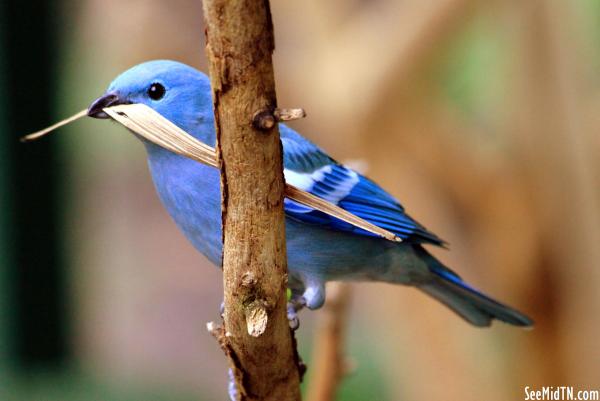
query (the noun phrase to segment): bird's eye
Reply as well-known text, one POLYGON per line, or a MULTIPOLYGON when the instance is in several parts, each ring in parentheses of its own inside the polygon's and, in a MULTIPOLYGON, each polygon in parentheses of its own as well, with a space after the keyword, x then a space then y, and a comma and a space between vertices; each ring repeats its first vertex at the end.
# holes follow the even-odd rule
POLYGON ((147 92, 148 96, 153 100, 159 100, 163 98, 165 94, 166 90, 164 86, 162 84, 158 83, 154 83, 148 88, 147 92))

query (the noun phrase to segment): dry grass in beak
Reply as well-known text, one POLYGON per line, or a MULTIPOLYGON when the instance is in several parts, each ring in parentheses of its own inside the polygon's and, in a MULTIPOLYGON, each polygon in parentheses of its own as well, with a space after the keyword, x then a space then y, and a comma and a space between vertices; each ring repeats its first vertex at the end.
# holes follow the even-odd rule
MULTIPOLYGON (((213 167, 218 168, 215 150, 211 147, 199 141, 181 129, 148 106, 141 104, 128 104, 110 107, 103 110, 112 118, 137 134, 165 149, 213 167)), ((299 203, 335 217, 350 224, 391 241, 400 242, 401 238, 390 232, 366 221, 329 202, 291 185, 286 184, 285 196, 299 203)), ((23 137, 21 141, 31 141, 88 114, 86 109, 75 115, 41 131, 23 137)))
POLYGON ((213 148, 207 145, 188 134, 170 121, 151 108, 142 104, 128 104, 105 108, 104 111, 112 118, 137 134, 163 148, 213 167, 218 167, 215 151, 213 148))
POLYGON ((21 142, 26 142, 35 140, 59 128, 87 115, 87 108, 78 113, 55 124, 44 129, 30 134, 25 136, 20 139, 21 142))

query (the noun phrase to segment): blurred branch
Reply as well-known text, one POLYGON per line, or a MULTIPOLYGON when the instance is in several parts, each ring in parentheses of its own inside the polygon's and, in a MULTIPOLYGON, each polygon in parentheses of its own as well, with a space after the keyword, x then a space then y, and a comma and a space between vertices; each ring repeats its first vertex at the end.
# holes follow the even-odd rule
POLYGON ((315 334, 315 345, 313 353, 313 364, 307 401, 333 401, 340 382, 348 370, 348 364, 344 356, 344 332, 346 325, 346 320, 351 294, 351 289, 348 283, 332 282, 327 289, 328 295, 326 303, 320 312, 318 328, 315 334))
MULTIPOLYGON (((387 81, 392 82, 400 81, 395 88, 382 89, 363 125, 365 132, 394 132, 394 135, 379 135, 377 141, 370 140, 370 134, 363 138, 362 147, 375 157, 374 168, 375 173, 387 170, 387 161, 398 157, 399 152, 409 157, 408 166, 416 165, 426 176, 432 187, 447 198, 445 204, 450 204, 464 223, 464 228, 475 234, 470 240, 476 243, 473 254, 486 260, 488 270, 495 275, 487 284, 509 289, 517 299, 524 296, 523 291, 534 274, 531 261, 537 256, 538 226, 533 224, 535 205, 528 201, 528 182, 519 172, 520 166, 516 164, 510 152, 505 152, 503 146, 489 147, 490 140, 482 148, 482 142, 472 138, 482 138, 480 124, 467 125, 468 121, 455 112, 449 112, 447 99, 441 96, 438 81, 430 78, 429 74, 423 74, 410 82, 405 81, 407 70, 399 70, 399 78, 393 76, 387 81), (394 118, 382 118, 381 111, 391 105, 397 110, 394 118), (511 253, 498 245, 513 242, 511 253), (485 232, 485 236, 477 234, 485 232)), ((445 35, 475 12, 495 16, 509 6, 495 2, 487 4, 471 2, 471 4, 461 3, 463 8, 454 8, 452 13, 446 14, 440 11, 440 15, 446 15, 445 35)), ((444 35, 439 35, 436 42, 430 42, 431 48, 423 51, 428 55, 421 60, 430 59, 449 42, 444 40, 444 35)), ((496 127, 497 132, 505 131, 506 126, 496 127)), ((432 32, 441 32, 439 27, 432 27, 432 32)), ((512 32, 508 31, 504 34, 513 38, 512 32)))
POLYGON ((274 41, 269 1, 260 0, 205 0, 203 4, 206 22, 207 52, 213 96, 218 159, 221 171, 221 188, 223 232, 224 327, 217 337, 228 358, 235 383, 230 386, 230 397, 237 400, 286 401, 300 400, 298 360, 286 313, 286 297, 287 275, 283 202, 284 188, 282 153, 278 125, 256 127, 252 122, 257 113, 271 112, 277 107, 272 60, 274 41))
MULTIPOLYGON (((391 1, 374 3, 369 7, 365 6, 347 24, 347 29, 340 29, 336 36, 329 35, 326 44, 320 43, 313 57, 315 70, 321 73, 305 75, 311 79, 305 83, 317 89, 327 87, 327 91, 316 90, 315 93, 322 93, 319 104, 326 109, 336 108, 335 114, 345 113, 354 119, 368 115, 375 107, 379 112, 377 98, 389 86, 390 80, 395 82, 407 79, 412 72, 419 70, 425 60, 443 44, 445 39, 460 26, 464 19, 471 14, 474 0, 442 0, 433 2, 403 2, 391 1), (376 60, 376 62, 365 62, 365 60, 376 60)), ((328 3, 320 1, 312 7, 328 9, 328 3)))

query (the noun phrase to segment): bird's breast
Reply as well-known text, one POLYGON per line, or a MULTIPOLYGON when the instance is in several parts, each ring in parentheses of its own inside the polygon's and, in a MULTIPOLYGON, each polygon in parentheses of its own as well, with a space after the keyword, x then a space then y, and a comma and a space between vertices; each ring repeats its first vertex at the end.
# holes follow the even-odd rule
POLYGON ((213 168, 175 154, 165 151, 149 152, 148 163, 157 193, 164 206, 177 225, 194 247, 215 264, 220 266, 221 258, 221 212, 220 205, 219 172, 213 168))

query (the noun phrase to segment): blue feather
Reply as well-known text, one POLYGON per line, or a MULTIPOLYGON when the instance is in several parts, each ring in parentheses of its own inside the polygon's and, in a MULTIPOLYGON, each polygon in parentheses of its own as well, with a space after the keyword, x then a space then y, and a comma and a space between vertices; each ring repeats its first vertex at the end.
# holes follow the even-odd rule
MULTIPOLYGON (((444 241, 429 231, 405 213, 403 206, 389 194, 372 181, 328 157, 316 146, 282 124, 282 141, 284 149, 284 166, 287 172, 287 181, 313 194, 336 204, 342 208, 382 228, 389 230, 404 240, 420 243, 429 243, 443 247, 444 241)), ((336 218, 289 200, 285 200, 285 208, 287 215, 299 221, 332 229, 367 236, 374 236, 374 234, 346 223, 336 218)))

